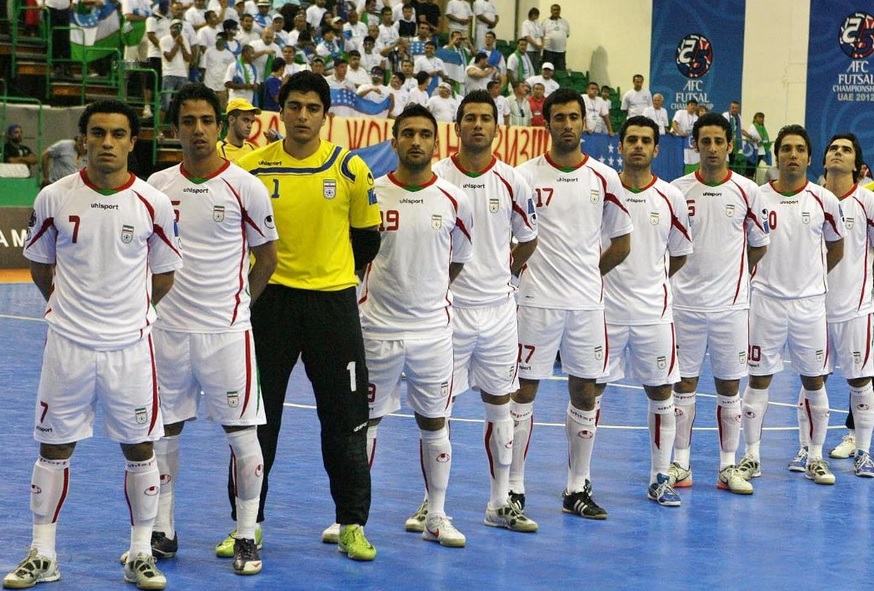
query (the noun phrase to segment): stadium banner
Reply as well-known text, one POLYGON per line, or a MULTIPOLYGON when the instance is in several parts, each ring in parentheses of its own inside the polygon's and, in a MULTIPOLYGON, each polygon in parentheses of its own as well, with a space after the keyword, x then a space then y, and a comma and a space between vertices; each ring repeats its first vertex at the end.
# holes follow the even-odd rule
POLYGON ((685 108, 686 102, 693 98, 710 110, 720 113, 727 111, 731 100, 740 100, 742 95, 742 73, 744 54, 745 14, 746 0, 717 0, 705 3, 682 0, 653 0, 653 5, 650 78, 649 88, 653 94, 660 93, 665 97, 665 107, 672 113, 685 108))
POLYGON ((71 12, 71 28, 70 32, 71 52, 71 58, 78 62, 91 62, 109 55, 115 55, 120 56, 119 49, 121 45, 119 12, 115 3, 109 2, 102 6, 91 6, 79 1, 71 12))
POLYGON ((28 225, 33 209, 29 207, 0 207, 0 269, 22 269, 29 268, 29 262, 23 255, 23 251, 28 225))
POLYGON ((871 164, 874 147, 874 5, 870 1, 852 0, 819 0, 811 2, 808 53, 805 126, 810 136, 813 150, 811 168, 811 175, 816 176, 822 172, 822 155, 827 142, 833 134, 851 132, 857 135, 864 150, 868 151, 866 160, 871 164))

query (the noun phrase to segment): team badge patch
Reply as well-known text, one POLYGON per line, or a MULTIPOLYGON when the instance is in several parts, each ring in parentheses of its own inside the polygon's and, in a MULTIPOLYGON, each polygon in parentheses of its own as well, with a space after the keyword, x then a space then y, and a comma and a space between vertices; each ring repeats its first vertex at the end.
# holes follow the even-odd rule
POLYGON ((490 198, 489 201, 488 210, 489 208, 490 213, 497 213, 499 209, 499 199, 497 198, 490 198))
POLYGON ((739 364, 742 365, 746 365, 747 361, 747 356, 746 352, 739 352, 738 358, 739 360, 739 364))
POLYGON ((449 383, 445 382, 441 384, 440 388, 441 396, 445 397, 449 395, 449 383))
POLYGON ((431 223, 432 229, 436 230, 440 230, 442 227, 442 216, 438 214, 431 215, 431 223))
POLYGON ((595 359, 599 361, 603 359, 603 347, 601 346, 596 346, 594 349, 594 355, 595 359))
POLYGON ((599 202, 600 198, 600 191, 597 189, 592 189, 590 192, 590 199, 591 203, 596 204, 599 202))
POLYGON ((148 419, 148 415, 147 410, 144 406, 140 408, 136 408, 134 412, 135 412, 135 419, 138 424, 145 424, 148 419))
POLYGON ((130 225, 123 225, 121 236, 121 241, 126 244, 128 244, 132 242, 134 234, 134 227, 130 225))
POLYGON ((650 224, 655 226, 659 224, 660 213, 656 212, 651 212, 649 218, 650 224))
POLYGON ((845 224, 847 229, 852 229, 854 226, 854 218, 850 217, 846 218, 845 219, 845 224))
POLYGON ((853 354, 854 363, 857 365, 861 365, 862 361, 862 357, 861 352, 857 351, 854 351, 853 354))
POLYGON ((216 222, 222 222, 225 217, 225 208, 222 206, 214 206, 213 211, 213 220, 216 222))
POLYGON ((824 357, 824 351, 822 350, 817 350, 816 353, 816 360, 818 361, 822 361, 824 357))
POLYGON ((732 204, 730 204, 725 206, 725 215, 730 218, 734 216, 735 212, 735 206, 732 204))
POLYGON ((667 364, 666 361, 666 357, 664 356, 661 356, 657 357, 657 366, 659 370, 661 370, 665 369, 667 364))
POLYGON ((810 222, 810 213, 808 212, 802 212, 802 220, 803 224, 809 224, 810 222))
POLYGON ((335 179, 324 179, 323 182, 323 196, 327 199, 333 199, 336 195, 337 183, 335 179))
POLYGON ((228 391, 227 394, 227 403, 230 408, 237 408, 239 405, 239 395, 237 391, 228 391))

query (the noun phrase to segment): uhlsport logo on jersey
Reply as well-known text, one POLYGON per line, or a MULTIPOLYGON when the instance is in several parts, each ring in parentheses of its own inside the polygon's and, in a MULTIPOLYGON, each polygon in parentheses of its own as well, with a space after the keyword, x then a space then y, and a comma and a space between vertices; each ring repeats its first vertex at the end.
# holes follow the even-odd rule
POLYGON ((682 38, 677 46, 675 59, 677 67, 681 74, 687 78, 696 79, 703 77, 710 70, 713 60, 713 47, 707 37, 698 33, 691 33, 682 38))
POLYGON ((442 216, 438 214, 431 215, 431 223, 432 229, 436 230, 440 230, 442 227, 442 216))
POLYGON ((121 235, 121 239, 123 243, 128 244, 132 242, 134 234, 134 226, 130 225, 123 225, 121 235))
POLYGON ((225 207, 217 205, 213 209, 213 220, 216 222, 222 222, 225 217, 225 207))
POLYGON ((336 195, 337 185, 337 181, 334 179, 324 179, 323 182, 323 196, 327 199, 333 199, 336 195))
POLYGON ((230 408, 237 408, 239 405, 239 395, 238 391, 228 391, 227 394, 227 403, 230 408))
POLYGON ((874 54, 874 16, 868 13, 859 11, 851 14, 846 17, 840 29, 839 42, 842 51, 853 60, 865 59, 874 54))
POLYGON ((145 424, 148 419, 148 413, 146 407, 135 408, 135 419, 138 424, 145 424))
POLYGON ((497 198, 489 198, 489 203, 488 207, 490 212, 493 213, 497 213, 499 210, 499 199, 497 198))

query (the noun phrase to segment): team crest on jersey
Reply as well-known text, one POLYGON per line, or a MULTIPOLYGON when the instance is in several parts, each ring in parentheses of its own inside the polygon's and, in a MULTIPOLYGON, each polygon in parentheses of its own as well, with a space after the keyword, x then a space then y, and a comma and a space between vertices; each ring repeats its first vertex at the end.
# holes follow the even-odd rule
POLYGON ((803 224, 807 224, 806 225, 810 223, 810 213, 808 212, 802 212, 802 220, 803 224))
POLYGON ((854 226, 854 218, 850 217, 846 217, 848 218, 845 218, 845 225, 847 229, 852 229, 854 226))
POLYGON ((230 408, 237 408, 239 405, 239 395, 238 391, 228 391, 227 394, 227 403, 230 408))
POLYGON ((853 354, 854 363, 857 365, 861 365, 862 361, 862 356, 860 351, 854 351, 853 354))
POLYGON ((145 424, 148 419, 148 415, 146 407, 135 408, 135 419, 137 424, 145 424))
POLYGON ((657 366, 659 370, 661 370, 665 369, 667 365, 666 358, 665 356, 660 356, 658 357, 657 358, 657 366))
POLYGON ((216 205, 213 209, 213 220, 216 222, 222 222, 225 217, 225 207, 216 205))
POLYGON ((590 192, 590 199, 591 203, 596 204, 599 202, 600 196, 600 191, 597 189, 592 189, 590 192))
POLYGON ((595 359, 599 361, 603 359, 603 347, 601 346, 596 346, 594 349, 594 355, 595 359))
POLYGON ((655 226, 659 224, 660 214, 657 212, 651 212, 649 218, 650 224, 655 226))
POLYGON ((332 199, 336 196, 337 182, 335 179, 324 179, 323 182, 323 196, 327 199, 332 199))
POLYGON ((431 215, 431 223, 432 229, 436 230, 440 230, 442 227, 442 216, 438 214, 431 215))
POLYGON ((123 243, 128 244, 132 242, 134 234, 134 227, 130 225, 123 225, 121 235, 121 239, 123 243))
POLYGON ((730 218, 734 216, 735 211, 735 207, 733 204, 729 204, 725 206, 725 215, 730 218))
POLYGON ((499 210, 499 199, 497 198, 489 198, 489 211, 492 213, 497 213, 499 210))

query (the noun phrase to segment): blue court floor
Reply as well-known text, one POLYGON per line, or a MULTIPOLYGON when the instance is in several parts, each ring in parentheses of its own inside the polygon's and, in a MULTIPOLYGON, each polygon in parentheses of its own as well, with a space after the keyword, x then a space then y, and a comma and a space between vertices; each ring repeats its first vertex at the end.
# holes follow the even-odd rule
MULTIPOLYGON (((800 385, 788 370, 775 378, 763 445, 763 476, 755 481, 755 494, 744 498, 715 488, 718 453, 715 426, 715 401, 708 369, 702 378, 692 459, 696 485, 680 491, 683 507, 665 509, 646 499, 649 458, 646 427, 646 399, 641 389, 629 384, 609 386, 604 397, 593 468, 594 498, 610 512, 606 522, 589 521, 561 513, 560 495, 565 483, 566 447, 563 423, 567 403, 566 380, 559 374, 544 383, 535 406, 535 427, 527 471, 527 513, 541 524, 538 533, 524 534, 484 527, 483 517, 488 495, 487 465, 482 445, 481 403, 472 392, 461 396, 452 422, 453 462, 447 510, 468 540, 466 549, 443 548, 404 531, 403 523, 423 498, 416 427, 407 409, 382 421, 373 474, 373 504, 367 533, 380 552, 373 563, 354 563, 320 540, 320 531, 333 520, 333 509, 321 463, 312 395, 302 371, 296 371, 290 387, 279 456, 273 472, 265 525, 264 571, 254 578, 233 575, 229 561, 215 558, 212 547, 232 529, 225 493, 227 446, 219 427, 201 420, 188 425, 182 437, 182 468, 177 489, 178 557, 161 563, 171 589, 346 590, 406 589, 437 590, 497 589, 518 590, 587 589, 865 589, 873 578, 871 529, 874 482, 854 477, 850 459, 832 462, 838 484, 820 487, 785 468, 797 449, 794 402, 800 385)), ((0 285, 0 338, 4 344, 0 365, 2 408, 0 435, 0 529, 4 537, 0 571, 7 572, 25 555, 30 541, 29 480, 38 445, 32 439, 33 405, 45 332, 41 299, 32 284, 0 285)), ((59 522, 58 547, 62 580, 41 586, 54 591, 126 589, 117 556, 128 547, 129 519, 123 491, 124 462, 117 445, 107 440, 99 424, 95 438, 80 443, 73 458, 71 489, 59 522)), ((847 390, 841 379, 833 379, 829 390, 833 411, 827 449, 840 441, 847 406, 847 390)))

